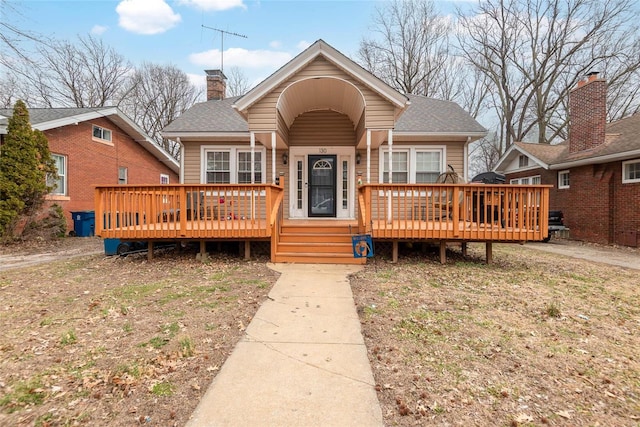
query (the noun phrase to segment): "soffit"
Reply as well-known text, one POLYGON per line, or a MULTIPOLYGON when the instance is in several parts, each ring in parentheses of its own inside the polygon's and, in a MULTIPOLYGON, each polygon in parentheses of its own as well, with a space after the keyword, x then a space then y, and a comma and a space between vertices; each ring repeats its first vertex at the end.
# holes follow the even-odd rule
POLYGON ((312 78, 296 82, 285 89, 278 100, 277 107, 288 128, 292 125, 296 117, 310 111, 329 109, 347 115, 354 125, 358 123, 365 107, 365 103, 362 94, 351 84, 339 79, 323 77, 325 78, 312 78))

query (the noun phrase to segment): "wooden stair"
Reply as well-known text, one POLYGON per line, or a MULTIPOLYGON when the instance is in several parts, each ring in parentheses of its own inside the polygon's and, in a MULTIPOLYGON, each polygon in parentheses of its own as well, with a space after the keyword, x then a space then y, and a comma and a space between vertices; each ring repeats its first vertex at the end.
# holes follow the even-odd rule
POLYGON ((357 233, 357 223, 353 222, 349 229, 350 222, 340 221, 285 221, 282 225, 275 256, 271 259, 275 262, 319 264, 354 264, 359 265, 366 264, 366 258, 355 258, 353 253, 351 233, 357 233))

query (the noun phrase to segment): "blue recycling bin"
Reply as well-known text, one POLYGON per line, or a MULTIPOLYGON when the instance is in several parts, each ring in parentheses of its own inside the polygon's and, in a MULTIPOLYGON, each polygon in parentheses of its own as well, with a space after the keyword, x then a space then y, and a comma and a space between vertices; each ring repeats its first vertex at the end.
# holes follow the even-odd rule
POLYGON ((76 236, 81 237, 89 237, 94 235, 95 225, 95 211, 79 211, 77 212, 71 212, 72 217, 74 222, 74 231, 76 236))

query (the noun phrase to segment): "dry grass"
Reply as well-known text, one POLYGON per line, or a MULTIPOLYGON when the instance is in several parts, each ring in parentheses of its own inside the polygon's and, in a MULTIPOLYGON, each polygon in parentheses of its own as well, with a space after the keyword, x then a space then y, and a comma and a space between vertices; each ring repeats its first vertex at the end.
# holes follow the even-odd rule
POLYGON ((640 422, 640 300, 638 272, 544 253, 516 245, 501 245, 494 248, 495 263, 489 266, 482 264, 482 245, 471 248, 473 262, 454 255, 444 267, 433 258, 404 257, 397 265, 378 260, 352 279, 352 284, 387 425, 485 425, 639 426, 640 422))
POLYGON ((171 252, 159 255, 152 263, 147 262, 145 254, 125 258, 96 255, 70 259, 14 270, 0 271, 0 415, 0 426, 52 426, 85 425, 131 426, 140 424, 158 426, 184 425, 212 380, 240 337, 277 278, 277 274, 267 268, 265 262, 243 262, 236 257, 217 256, 207 263, 195 261, 193 253, 177 254, 171 252))

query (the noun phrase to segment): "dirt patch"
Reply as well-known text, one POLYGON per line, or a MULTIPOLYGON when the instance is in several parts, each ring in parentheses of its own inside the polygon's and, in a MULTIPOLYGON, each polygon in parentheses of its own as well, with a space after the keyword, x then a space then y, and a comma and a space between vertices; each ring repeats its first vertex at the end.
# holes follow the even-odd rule
MULTIPOLYGON (((23 268, 0 271, 0 315, 3 327, 0 333, 0 425, 55 426, 59 425, 162 426, 183 426, 276 280, 278 275, 266 267, 267 258, 246 262, 236 256, 213 255, 210 262, 195 261, 193 252, 181 253, 159 251, 154 262, 148 263, 145 254, 125 257, 106 257, 101 254, 70 258, 23 268)), ((47 249, 5 247, 3 252, 31 254, 47 249)), ((80 240, 64 239, 58 243, 58 249, 76 249, 80 240)))
POLYGON ((640 300, 637 271, 608 266, 547 253, 517 245, 494 245, 494 265, 483 265, 484 245, 470 245, 470 260, 451 252, 448 264, 441 266, 434 255, 405 255, 396 265, 378 259, 352 278, 352 284, 386 425, 508 425, 512 426, 553 425, 602 425, 637 426, 640 422, 640 300))

